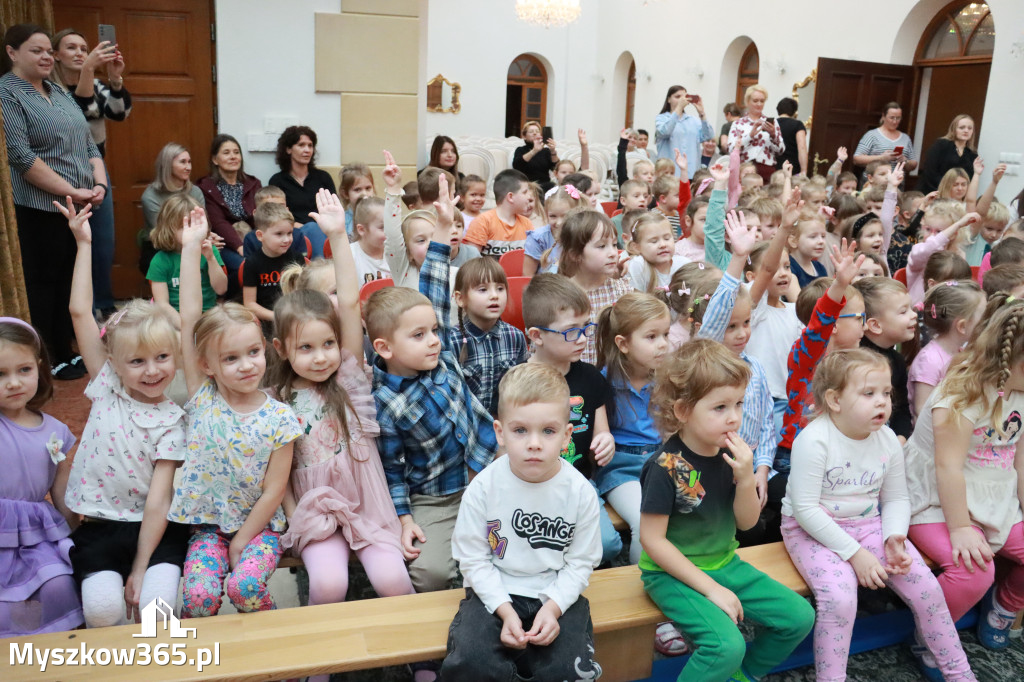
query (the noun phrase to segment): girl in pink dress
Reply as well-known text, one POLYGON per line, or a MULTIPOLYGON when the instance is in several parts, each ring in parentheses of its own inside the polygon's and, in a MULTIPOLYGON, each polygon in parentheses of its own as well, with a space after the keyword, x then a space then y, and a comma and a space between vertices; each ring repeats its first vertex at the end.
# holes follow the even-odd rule
POLYGON ((359 285, 345 229, 344 211, 338 197, 323 190, 317 196, 318 214, 311 214, 330 241, 337 284, 337 309, 322 292, 303 288, 285 295, 275 306, 275 348, 280 359, 269 378, 280 399, 293 407, 303 433, 296 442, 290 483, 283 505, 290 524, 281 544, 301 556, 309 575, 311 605, 344 601, 348 586, 348 560, 354 550, 380 597, 414 593, 400 547, 401 526, 391 499, 375 441, 379 428, 362 346, 363 333, 358 296, 359 285))

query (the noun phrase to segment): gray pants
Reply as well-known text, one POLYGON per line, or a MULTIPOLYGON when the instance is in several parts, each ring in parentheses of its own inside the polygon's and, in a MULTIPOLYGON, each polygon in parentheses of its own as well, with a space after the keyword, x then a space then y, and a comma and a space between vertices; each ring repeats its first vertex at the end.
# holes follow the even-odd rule
POLYGON ((456 563, 452 556, 451 541, 462 495, 462 491, 446 496, 432 496, 413 494, 410 498, 413 519, 420 527, 426 537, 426 542, 413 541, 422 553, 408 565, 409 575, 416 592, 428 592, 448 589, 450 581, 456 577, 456 563))

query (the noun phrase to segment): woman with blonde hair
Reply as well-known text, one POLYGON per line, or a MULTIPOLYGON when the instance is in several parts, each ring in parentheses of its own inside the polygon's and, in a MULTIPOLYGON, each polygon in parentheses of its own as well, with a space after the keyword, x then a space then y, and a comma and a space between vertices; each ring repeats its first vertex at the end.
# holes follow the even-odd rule
POLYGON ((946 134, 937 140, 928 150, 921 165, 920 176, 917 189, 927 194, 937 189, 943 178, 950 169, 956 168, 963 169, 969 181, 974 175, 974 161, 978 155, 976 149, 976 129, 974 119, 969 114, 959 114, 952 121, 946 134))
POLYGON ((550 174, 559 161, 554 139, 544 140, 541 124, 536 121, 529 121, 523 127, 521 132, 524 144, 515 151, 512 164, 513 168, 525 174, 530 181, 538 184, 544 192, 554 186, 550 174))
POLYGON ((739 144, 741 163, 752 162, 766 185, 770 183, 771 176, 775 169, 776 157, 784 153, 786 148, 779 128, 773 119, 764 117, 763 111, 768 95, 767 90, 758 83, 747 88, 744 97, 744 102, 747 109, 747 114, 733 123, 729 135, 729 147, 739 144))

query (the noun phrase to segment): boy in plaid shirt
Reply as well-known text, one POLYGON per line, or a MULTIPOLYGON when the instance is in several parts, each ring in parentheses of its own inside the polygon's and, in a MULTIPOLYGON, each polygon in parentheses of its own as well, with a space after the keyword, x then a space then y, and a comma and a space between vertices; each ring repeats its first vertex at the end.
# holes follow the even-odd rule
POLYGON ((461 498, 472 472, 480 472, 494 457, 498 449, 491 416, 468 388, 447 330, 450 318, 449 267, 449 237, 454 214, 447 188, 442 186, 437 225, 420 273, 419 293, 403 287, 389 287, 376 292, 366 304, 366 328, 378 356, 373 365, 373 389, 381 431, 379 448, 391 496, 402 524, 402 547, 414 587, 420 592, 446 589, 457 567, 451 553, 451 538, 461 498))

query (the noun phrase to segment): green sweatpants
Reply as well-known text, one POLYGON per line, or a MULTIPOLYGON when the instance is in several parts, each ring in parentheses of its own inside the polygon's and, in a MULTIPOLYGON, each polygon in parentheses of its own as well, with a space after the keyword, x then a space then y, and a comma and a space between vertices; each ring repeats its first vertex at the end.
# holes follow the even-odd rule
POLYGON ((785 659, 813 628, 814 610, 805 599, 746 563, 737 556, 720 569, 706 571, 707 575, 736 594, 742 605, 745 619, 762 625, 749 650, 738 628, 726 613, 704 596, 665 572, 642 570, 642 579, 647 593, 664 614, 678 624, 681 631, 696 646, 696 650, 678 676, 677 681, 724 682, 740 668, 751 678, 760 678, 785 659))

